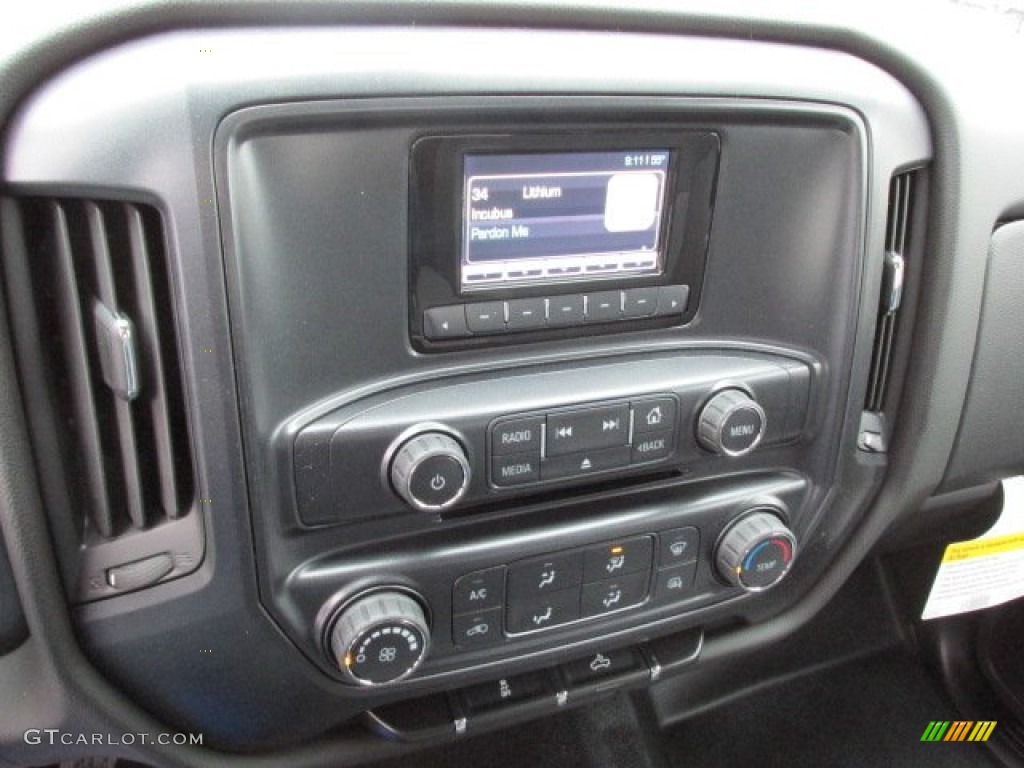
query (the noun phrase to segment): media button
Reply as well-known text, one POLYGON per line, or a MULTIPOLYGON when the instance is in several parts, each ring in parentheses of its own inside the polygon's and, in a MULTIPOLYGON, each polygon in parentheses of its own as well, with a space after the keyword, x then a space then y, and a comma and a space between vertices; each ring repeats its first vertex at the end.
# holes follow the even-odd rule
POLYGON ((624 290, 623 295, 623 315, 627 318, 636 318, 650 316, 654 314, 657 308, 659 299, 659 290, 656 286, 624 290))
POLYGON ((504 301, 469 304, 465 306, 466 319, 469 330, 473 333, 488 333, 501 332, 505 330, 505 310, 504 301))
POLYGON ((511 331, 518 331, 542 328, 546 325, 545 310, 545 300, 541 298, 521 299, 507 301, 508 316, 507 321, 507 329, 511 331))
POLYGON ((546 435, 546 456, 554 456, 577 453, 627 444, 629 431, 629 406, 623 405, 597 407, 548 415, 546 435))
POLYGON ((618 320, 622 317, 622 296, 620 291, 606 291, 589 294, 587 298, 586 322, 602 322, 618 320))
POLYGON ((582 294, 550 297, 548 301, 548 326, 556 326, 577 325, 584 322, 584 298, 582 294))
POLYGON ((494 485, 500 487, 512 487, 537 482, 540 478, 540 453, 531 453, 515 454, 504 456, 493 456, 491 460, 491 480, 494 485))
POLYGON ((491 426, 491 450, 493 455, 502 455, 516 453, 536 452, 539 456, 541 445, 541 435, 544 416, 536 416, 509 420, 499 422, 491 426))
POLYGON ((650 536, 641 536, 588 548, 584 553, 584 583, 590 583, 618 577, 625 574, 650 571, 653 554, 653 544, 650 536))

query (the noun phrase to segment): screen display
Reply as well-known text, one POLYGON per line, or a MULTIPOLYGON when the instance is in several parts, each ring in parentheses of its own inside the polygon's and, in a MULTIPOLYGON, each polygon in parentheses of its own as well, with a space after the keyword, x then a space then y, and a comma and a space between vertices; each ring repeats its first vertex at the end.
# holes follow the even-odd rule
POLYGON ((461 287, 463 291, 518 285, 661 274, 663 267, 663 224, 666 214, 666 186, 673 151, 665 149, 529 154, 467 154, 464 159, 461 264, 461 287))

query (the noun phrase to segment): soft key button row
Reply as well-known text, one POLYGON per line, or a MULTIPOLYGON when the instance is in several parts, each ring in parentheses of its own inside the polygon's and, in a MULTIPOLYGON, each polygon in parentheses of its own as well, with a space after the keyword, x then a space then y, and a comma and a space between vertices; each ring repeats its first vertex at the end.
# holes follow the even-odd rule
POLYGON ((592 406, 505 418, 492 424, 490 430, 490 472, 492 484, 497 487, 516 487, 546 481, 581 478, 594 474, 665 460, 675 452, 678 403, 673 395, 656 395, 628 402, 599 403, 592 406))
POLYGON ((519 332, 679 315, 686 311, 690 288, 685 285, 668 285, 546 297, 538 297, 442 306, 425 310, 423 318, 424 333, 427 338, 439 340, 512 332, 519 332))

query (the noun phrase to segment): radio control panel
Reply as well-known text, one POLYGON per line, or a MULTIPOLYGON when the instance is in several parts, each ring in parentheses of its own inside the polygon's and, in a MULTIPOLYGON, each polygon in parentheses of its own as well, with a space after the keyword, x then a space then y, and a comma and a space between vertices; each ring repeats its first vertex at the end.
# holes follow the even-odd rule
POLYGON ((348 523, 390 514, 485 510, 489 503, 564 489, 615 478, 658 473, 684 473, 695 478, 733 470, 731 465, 756 450, 797 440, 805 428, 814 372, 812 364, 787 357, 749 353, 694 353, 690 355, 630 357, 630 361, 581 364, 577 367, 465 378, 410 387, 355 402, 309 424, 298 433, 294 447, 294 471, 299 518, 307 525, 348 523))
POLYGON ((663 461, 675 453, 678 402, 672 394, 629 402, 600 403, 581 408, 521 415, 500 420, 490 426, 490 483, 500 488, 543 484, 663 461))

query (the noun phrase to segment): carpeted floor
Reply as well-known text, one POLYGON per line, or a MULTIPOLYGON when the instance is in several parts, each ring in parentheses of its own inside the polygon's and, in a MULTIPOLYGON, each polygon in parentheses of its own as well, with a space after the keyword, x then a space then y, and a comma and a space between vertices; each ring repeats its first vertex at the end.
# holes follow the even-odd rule
POLYGON ((773 686, 676 725, 664 734, 664 746, 672 767, 731 768, 742 766, 801 768, 861 768, 879 765, 894 768, 986 768, 997 765, 984 746, 972 743, 920 742, 921 737, 931 720, 957 720, 956 712, 926 671, 910 655, 891 651, 773 686))

